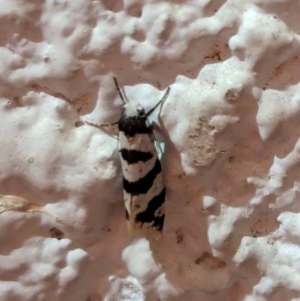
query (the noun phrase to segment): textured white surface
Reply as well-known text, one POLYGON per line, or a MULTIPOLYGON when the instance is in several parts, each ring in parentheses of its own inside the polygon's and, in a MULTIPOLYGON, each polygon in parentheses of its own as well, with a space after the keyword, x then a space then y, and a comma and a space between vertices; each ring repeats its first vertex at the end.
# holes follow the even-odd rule
POLYGON ((299 84, 300 42, 299 2, 294 0, 196 0, 192 1, 116 0, 0 0, 0 143, 0 204, 0 300, 60 301, 183 300, 266 301, 299 300, 300 290, 299 179, 300 147, 300 88, 299 84), (150 120, 159 121, 166 145, 163 162, 167 186, 167 214, 163 239, 159 242, 149 244, 148 240, 128 241, 122 198, 120 163, 116 151, 117 141, 113 136, 113 129, 99 129, 83 125, 83 121, 98 123, 115 122, 120 116, 123 107, 112 81, 113 76, 117 77, 131 102, 139 102, 148 109, 155 104, 168 85, 172 89, 157 119, 157 111, 150 120), (13 195, 24 199, 8 199, 5 195, 13 195), (30 212, 36 207, 47 213, 30 212), (19 200, 14 205, 6 200, 19 200))

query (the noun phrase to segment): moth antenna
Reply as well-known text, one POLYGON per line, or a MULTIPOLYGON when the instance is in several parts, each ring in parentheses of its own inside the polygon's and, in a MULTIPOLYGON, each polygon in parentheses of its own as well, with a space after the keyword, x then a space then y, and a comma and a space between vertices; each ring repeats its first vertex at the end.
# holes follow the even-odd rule
POLYGON ((165 94, 161 100, 151 109, 146 113, 147 118, 150 114, 152 114, 152 113, 161 103, 165 101, 168 96, 170 89, 170 88, 169 86, 165 94))
POLYGON ((117 89, 121 99, 123 103, 127 103, 126 102, 122 94, 118 83, 116 77, 113 77, 115 84, 115 85, 117 89))

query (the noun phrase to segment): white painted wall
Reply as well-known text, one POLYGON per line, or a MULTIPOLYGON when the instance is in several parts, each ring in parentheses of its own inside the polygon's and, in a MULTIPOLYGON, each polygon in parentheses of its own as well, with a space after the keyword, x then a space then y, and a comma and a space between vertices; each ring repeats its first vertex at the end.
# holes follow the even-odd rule
POLYGON ((300 43, 299 0, 196 0, 192 1, 118 0, 0 0, 0 199, 0 299, 4 301, 119 301, 123 300, 226 301, 300 301, 300 204, 299 200, 300 182, 299 170, 300 156, 300 43), (128 238, 122 196, 122 179, 114 129, 99 129, 89 126, 83 122, 106 123, 117 121, 123 109, 112 79, 113 75, 117 77, 130 101, 137 101, 147 108, 152 107, 170 85, 171 91, 160 113, 153 114, 150 119, 159 123, 165 140, 163 162, 167 188, 167 211, 163 238, 156 244, 143 239, 132 242, 128 238), (53 227, 63 232, 63 239, 53 238, 53 227))

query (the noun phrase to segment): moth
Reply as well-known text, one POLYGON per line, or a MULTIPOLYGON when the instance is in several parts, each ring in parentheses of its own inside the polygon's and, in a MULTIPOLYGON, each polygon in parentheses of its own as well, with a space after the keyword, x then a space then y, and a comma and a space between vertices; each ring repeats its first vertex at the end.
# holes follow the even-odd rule
POLYGON ((121 118, 116 122, 111 124, 118 124, 119 136, 118 149, 120 157, 123 176, 123 190, 126 216, 129 233, 135 237, 155 235, 163 230, 165 215, 165 185, 161 165, 156 148, 152 125, 148 120, 149 115, 152 114, 157 107, 162 104, 169 94, 170 88, 168 88, 164 96, 153 108, 146 112, 144 108, 139 104, 125 100, 119 86, 116 78, 114 77, 115 86, 124 105, 121 118))

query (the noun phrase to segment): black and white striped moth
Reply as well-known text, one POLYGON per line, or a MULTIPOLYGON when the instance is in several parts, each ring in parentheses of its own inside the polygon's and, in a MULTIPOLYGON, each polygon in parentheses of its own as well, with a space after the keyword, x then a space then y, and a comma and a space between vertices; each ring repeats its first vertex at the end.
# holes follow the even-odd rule
POLYGON ((119 151, 123 175, 123 188, 126 216, 128 223, 129 232, 135 236, 146 235, 150 232, 158 231, 162 233, 165 215, 165 185, 160 162, 155 145, 155 141, 152 126, 146 118, 167 98, 170 88, 168 88, 163 98, 151 109, 146 113, 144 108, 140 105, 132 102, 126 102, 121 92, 116 78, 114 78, 115 84, 121 99, 124 104, 124 110, 122 116, 118 122, 119 136, 119 151))
POLYGON ((114 78, 115 85, 122 101, 124 104, 122 115, 118 122, 112 124, 118 124, 119 134, 119 139, 118 148, 120 156, 123 176, 123 187, 125 210, 129 233, 135 237, 147 237, 156 235, 163 230, 165 215, 165 185, 161 165, 156 148, 152 125, 148 122, 148 117, 168 96, 170 89, 169 87, 164 96, 153 108, 146 112, 144 108, 139 104, 125 100, 120 89, 116 78, 114 78))

